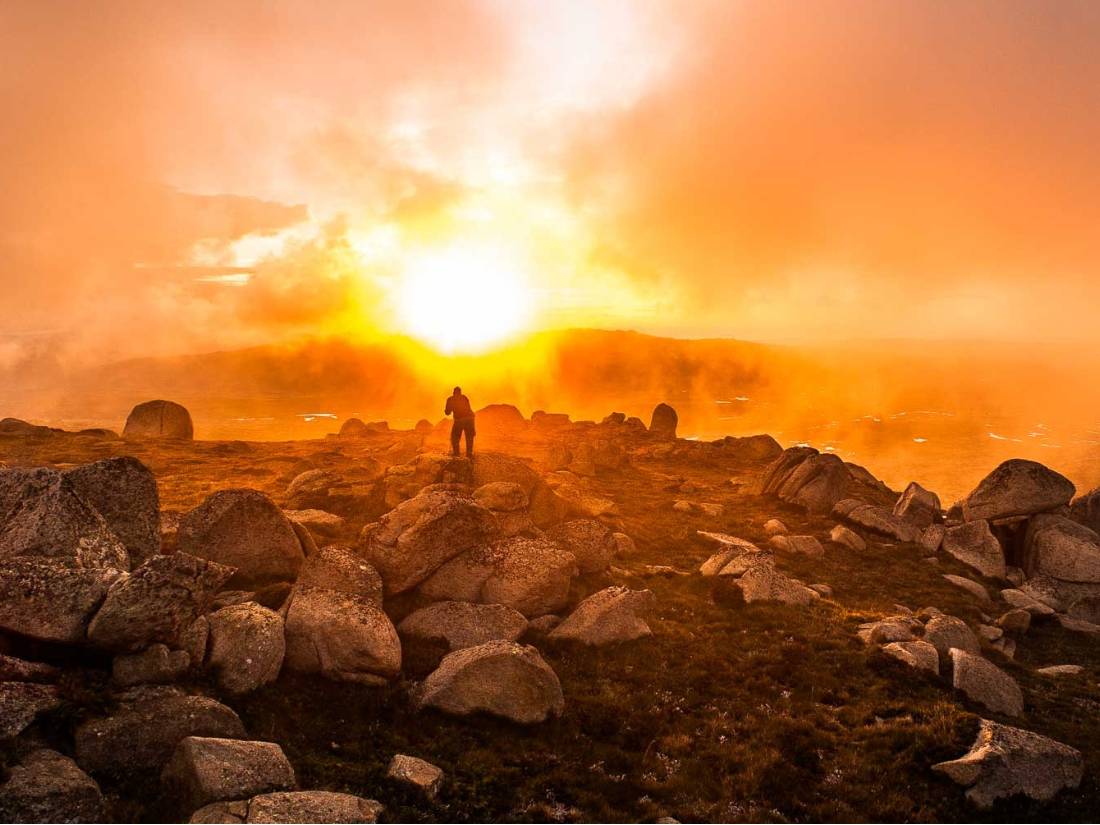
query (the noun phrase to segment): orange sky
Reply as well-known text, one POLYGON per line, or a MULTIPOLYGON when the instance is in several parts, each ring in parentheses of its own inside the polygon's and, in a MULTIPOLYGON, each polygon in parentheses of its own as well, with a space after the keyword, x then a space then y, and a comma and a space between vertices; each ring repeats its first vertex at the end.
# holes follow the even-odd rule
POLYGON ((846 2, 519 2, 505 1, 72 3, 8 0, 0 12, 0 366, 40 346, 93 358, 230 347, 309 334, 419 333, 440 322, 416 309, 440 269, 492 270, 487 305, 525 329, 564 326, 628 327, 661 334, 791 340, 903 337, 1100 341, 1095 312, 1100 303, 1100 5, 1092 2, 846 2))

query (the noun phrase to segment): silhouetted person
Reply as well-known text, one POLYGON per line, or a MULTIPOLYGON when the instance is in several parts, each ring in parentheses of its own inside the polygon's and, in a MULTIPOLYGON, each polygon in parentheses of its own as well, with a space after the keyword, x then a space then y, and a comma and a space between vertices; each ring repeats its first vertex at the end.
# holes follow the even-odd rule
POLYGON ((465 433, 466 443, 466 456, 473 457, 473 443, 475 435, 475 416, 468 398, 462 393, 461 388, 456 386, 452 395, 447 400, 445 408, 445 415, 453 415, 454 419, 451 433, 452 455, 458 456, 461 437, 465 433))

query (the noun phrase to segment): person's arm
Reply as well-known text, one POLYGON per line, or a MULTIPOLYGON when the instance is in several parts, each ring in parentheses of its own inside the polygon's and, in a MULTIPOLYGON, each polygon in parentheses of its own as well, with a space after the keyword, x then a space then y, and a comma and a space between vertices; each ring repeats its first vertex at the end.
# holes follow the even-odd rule
POLYGON ((445 407, 445 415, 450 415, 452 412, 452 398, 448 397, 445 407))

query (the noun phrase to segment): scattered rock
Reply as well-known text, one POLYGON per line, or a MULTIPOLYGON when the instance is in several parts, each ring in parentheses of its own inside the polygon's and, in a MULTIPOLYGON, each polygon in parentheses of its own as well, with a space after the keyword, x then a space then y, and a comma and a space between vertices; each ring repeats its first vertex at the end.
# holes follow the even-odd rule
POLYGON ((535 648, 504 641, 494 641, 448 654, 437 669, 423 683, 418 699, 419 705, 462 716, 477 712, 485 712, 523 724, 534 724, 562 714, 564 701, 559 679, 535 648))
POLYGON ((1003 631, 1013 633, 1024 633, 1029 629, 1032 615, 1028 610, 1017 608, 1008 611, 998 618, 996 623, 1003 631))
POLYGON ((290 522, 278 507, 264 494, 255 490, 237 489, 216 492, 182 518, 178 534, 178 545, 181 552, 236 568, 236 572, 230 582, 232 586, 247 588, 279 581, 294 581, 304 558, 302 545, 290 522))
POLYGON ((245 737, 244 727, 236 714, 224 705, 204 696, 188 696, 177 692, 145 698, 126 705, 112 716, 85 722, 76 729, 76 762, 92 775, 123 779, 158 773, 181 740, 188 736, 215 736, 236 739, 245 737))
POLYGON ((190 414, 186 408, 179 404, 164 400, 155 400, 142 403, 133 408, 124 424, 123 437, 135 439, 170 439, 193 440, 194 430, 190 414))
POLYGON ((980 482, 962 503, 962 514, 965 521, 1002 519, 1015 516, 1028 516, 1069 504, 1075 492, 1074 485, 1065 477, 1037 462, 1021 459, 1011 459, 1002 463, 980 482))
POLYGON ((926 642, 917 640, 905 642, 892 642, 882 647, 882 652, 918 670, 924 670, 937 675, 940 671, 940 656, 934 647, 926 642))
POLYGON ((250 692, 275 680, 281 670, 286 649, 283 617, 271 610, 252 602, 223 608, 209 615, 209 650, 206 664, 214 673, 218 686, 229 693, 240 694, 250 692))
POLYGON ((1056 612, 1053 608, 1019 589, 1010 588, 1001 590, 1000 594, 1003 600, 1008 603, 1011 607, 1025 610, 1033 616, 1050 616, 1056 612))
POLYGON ((773 601, 786 604, 803 605, 812 603, 820 598, 820 594, 812 590, 796 579, 791 578, 779 572, 770 563, 752 565, 737 581, 745 602, 750 603, 761 601, 773 601))
POLYGON ((987 521, 979 519, 947 528, 942 540, 942 550, 977 571, 981 575, 994 578, 1005 578, 1005 562, 1002 547, 991 531, 987 521))
POLYGON ((39 749, 31 752, 12 768, 8 779, 0 788, 0 820, 7 822, 107 822, 103 796, 98 785, 69 758, 52 750, 39 749))
POLYGON ((442 601, 413 612, 400 622, 397 629, 402 645, 402 655, 406 669, 418 673, 434 670, 445 654, 493 640, 517 641, 528 628, 528 621, 521 613, 503 605, 493 604, 479 604, 455 601, 442 601))
POLYGON ((906 542, 917 542, 921 538, 922 530, 911 522, 897 516, 888 508, 859 501, 855 499, 843 499, 835 504, 832 510, 833 515, 878 533, 906 542))
POLYGON ((933 770, 943 773, 959 784, 968 787, 967 798, 979 808, 989 809, 995 800, 1023 793, 1034 800, 1047 801, 1064 788, 1078 786, 1083 776, 1084 762, 1080 752, 1045 736, 983 719, 978 735, 969 752, 958 759, 933 765, 933 770))
POLYGON ((208 609, 215 595, 233 576, 233 568, 180 552, 169 555, 154 556, 129 575, 124 575, 112 584, 101 607, 88 626, 87 637, 92 644, 116 652, 135 652, 157 642, 179 649, 181 634, 208 609))
POLYGON ((933 645, 941 656, 946 657, 952 648, 957 648, 969 653, 980 654, 980 644, 978 638, 964 621, 956 617, 941 614, 931 617, 924 626, 924 640, 933 645))
POLYGON ((1047 576, 1064 581, 1087 583, 1100 583, 1100 537, 1090 529, 1062 516, 1049 514, 1039 514, 1029 520, 1024 540, 1024 569, 1029 576, 1047 576))
POLYGON ((552 639, 561 640, 566 639, 578 641, 595 646, 633 640, 651 635, 651 630, 644 618, 655 609, 656 599, 650 590, 637 591, 613 585, 584 599, 548 636, 552 639))
POLYGON ((849 528, 839 524, 834 526, 830 532, 830 539, 832 542, 848 548, 857 552, 865 550, 867 546, 865 540, 849 528))
POLYGON ((1023 695, 1015 679, 979 655, 956 648, 952 648, 949 653, 953 668, 953 687, 962 691, 971 699, 985 706, 990 710, 1010 716, 1018 716, 1023 713, 1024 705, 1023 695))
POLYGON ((549 530, 546 537, 556 542, 574 555, 580 574, 588 574, 602 572, 610 565, 616 549, 616 543, 610 530, 598 522, 590 520, 576 520, 566 522, 549 530))
POLYGON ((941 518, 941 502, 936 494, 924 488, 916 482, 911 482, 899 498, 893 509, 893 515, 905 520, 923 529, 928 527, 941 518))
POLYGON ((825 555, 825 550, 816 537, 805 535, 783 535, 772 537, 768 542, 771 547, 778 550, 813 557, 821 557, 825 555))
POLYGON ((786 535, 789 531, 785 524, 779 520, 773 518, 764 523, 763 528, 764 532, 769 538, 777 535, 786 535))
POLYGON ((294 771, 281 748, 276 743, 190 736, 180 741, 162 774, 162 780, 191 811, 214 802, 241 799, 263 793, 293 789, 296 783, 294 771))
POLYGON ((429 799, 435 799, 442 785, 444 775, 442 770, 429 762, 419 758, 402 754, 396 754, 392 759, 387 770, 387 778, 394 780, 413 787, 420 791, 429 799))
POLYGON ((0 682, 0 740, 17 736, 26 728, 31 725, 39 714, 57 709, 62 704, 57 688, 51 685, 23 682, 0 682))
POLYGON ((157 643, 138 653, 117 655, 112 662, 112 679, 119 686, 126 687, 142 684, 166 684, 178 681, 187 673, 191 665, 190 655, 186 651, 180 650, 170 651, 166 645, 157 643))
POLYGON ((966 591, 979 600, 985 602, 989 602, 990 598, 987 590, 980 584, 968 578, 950 574, 943 574, 943 578, 950 583, 966 591))

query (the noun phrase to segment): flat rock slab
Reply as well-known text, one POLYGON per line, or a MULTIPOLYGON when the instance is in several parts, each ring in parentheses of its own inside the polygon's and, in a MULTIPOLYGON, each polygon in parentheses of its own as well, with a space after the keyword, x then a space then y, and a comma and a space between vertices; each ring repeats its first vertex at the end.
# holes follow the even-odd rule
POLYGON ((296 783, 294 771, 279 745, 269 742, 235 740, 191 736, 181 741, 162 773, 162 779, 191 811, 217 801, 240 799, 274 791, 292 790, 296 783))
POLYGON ((190 823, 374 823, 385 808, 378 802, 349 794, 326 791, 287 791, 261 794, 246 800, 213 803, 197 810, 190 818, 190 823))
POLYGON ((998 799, 1022 793, 1035 800, 1044 801, 1051 799, 1062 789, 1078 787, 1083 776, 1084 761, 1079 751, 1042 735, 982 719, 978 735, 969 752, 958 759, 933 765, 933 770, 943 773, 959 784, 968 787, 967 798, 979 808, 987 809, 998 799))

